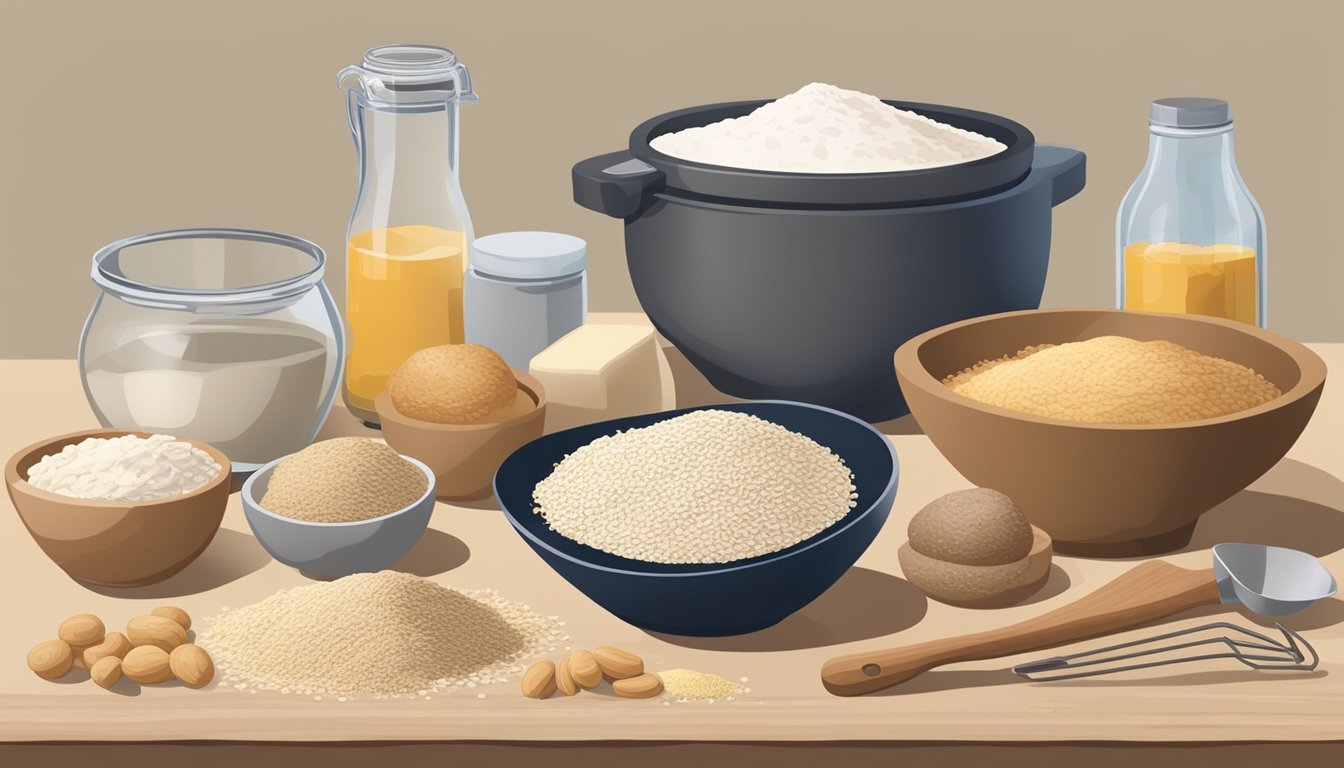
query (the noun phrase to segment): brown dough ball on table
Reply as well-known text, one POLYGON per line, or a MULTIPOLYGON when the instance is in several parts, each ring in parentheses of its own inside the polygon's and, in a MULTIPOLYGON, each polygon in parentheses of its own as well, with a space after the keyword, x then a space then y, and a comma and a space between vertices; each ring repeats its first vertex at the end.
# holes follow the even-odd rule
POLYGON ((418 350, 393 371, 389 378, 388 389, 394 408, 404 416, 423 421, 445 424, 467 424, 488 421, 490 416, 512 406, 519 394, 515 376, 505 361, 493 349, 475 344, 451 344, 418 350))
POLYGON ((950 493, 933 501, 913 517, 908 528, 909 541, 900 548, 898 556, 905 578, 933 599, 964 607, 1001 607, 1017 603, 1041 587, 1048 575, 1052 551, 1050 536, 1032 525, 1009 497, 993 489, 977 488, 950 493))

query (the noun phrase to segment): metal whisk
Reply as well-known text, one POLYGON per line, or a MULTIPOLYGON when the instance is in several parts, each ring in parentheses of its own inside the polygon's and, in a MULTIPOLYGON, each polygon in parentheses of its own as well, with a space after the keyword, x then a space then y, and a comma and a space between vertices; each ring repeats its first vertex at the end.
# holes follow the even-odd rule
POLYGON ((1015 666, 1012 672, 1031 681, 1044 682, 1080 678, 1206 660, 1230 658, 1256 670, 1312 671, 1318 666, 1319 658, 1315 650, 1300 634, 1276 622, 1276 627, 1283 635, 1283 641, 1228 622, 1216 622, 1074 654, 1056 656, 1015 666), (1189 654, 1173 658, 1124 664, 1128 661, 1171 652, 1188 650, 1189 654), (1223 631, 1222 635, 1180 642, 1178 638, 1217 630, 1223 631), (1200 652, 1208 646, 1223 646, 1227 650, 1200 652), (1093 668, 1117 663, 1121 666, 1093 668), (1146 647, 1158 643, 1168 643, 1157 647, 1146 647))

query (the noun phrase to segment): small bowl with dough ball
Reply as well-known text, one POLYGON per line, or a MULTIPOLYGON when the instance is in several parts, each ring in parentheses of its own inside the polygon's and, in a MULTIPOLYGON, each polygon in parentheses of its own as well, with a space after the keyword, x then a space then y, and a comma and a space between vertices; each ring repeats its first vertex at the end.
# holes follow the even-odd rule
MULTIPOLYGON (((120 587, 141 586, 160 582, 183 570, 207 548, 220 526, 229 497, 231 464, 225 455, 212 446, 181 437, 157 446, 142 441, 138 448, 159 459, 146 466, 145 493, 130 492, 129 486, 120 486, 102 495, 95 472, 73 477, 81 466, 105 465, 102 460, 66 461, 100 443, 106 451, 118 447, 112 441, 132 436, 145 441, 164 439, 147 433, 113 429, 96 429, 67 434, 33 444, 15 453, 4 468, 7 492, 23 523, 43 552, 58 566, 77 581, 98 585, 120 587), (63 460, 64 480, 56 480, 64 491, 45 490, 31 481, 30 472, 45 460, 63 460), (176 493, 163 483, 178 483, 184 472, 200 479, 179 487, 186 492, 176 493), (98 497, 77 498, 66 493, 94 494, 98 497)), ((136 461, 127 453, 126 461, 136 461)))
POLYGON ((1047 580, 1052 558, 1052 543, 1048 534, 1030 524, 1020 509, 1005 495, 992 489, 976 488, 947 494, 931 502, 912 518, 908 531, 909 540, 899 549, 898 556, 905 578, 931 598, 956 606, 982 608, 1003 607, 1017 603, 1036 592, 1047 580))
POLYGON ((343 437, 322 441, 263 466, 245 482, 241 494, 245 515, 260 544, 277 560, 311 575, 331 578, 386 569, 410 551, 426 530, 435 504, 435 476, 427 466, 412 457, 401 455, 379 440, 357 437, 343 437))
POLYGON ((395 450, 423 461, 436 475, 438 497, 448 499, 474 499, 489 496, 494 472, 513 451, 543 434, 547 401, 541 383, 526 372, 510 368, 500 356, 488 347, 472 344, 456 344, 427 348, 414 353, 390 375, 388 388, 375 399, 384 438, 395 450))

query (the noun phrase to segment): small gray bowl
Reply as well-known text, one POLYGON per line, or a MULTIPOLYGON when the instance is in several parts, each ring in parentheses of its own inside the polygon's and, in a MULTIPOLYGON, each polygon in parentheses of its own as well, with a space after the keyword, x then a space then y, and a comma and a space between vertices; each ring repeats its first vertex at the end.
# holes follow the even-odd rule
POLYGON ((360 521, 340 523, 309 522, 281 516, 262 507, 259 501, 264 497, 275 467, 289 456, 272 461, 259 469, 242 485, 241 497, 247 521, 259 542, 277 560, 311 575, 334 578, 361 572, 373 572, 387 568, 404 556, 417 542, 426 530, 435 505, 435 476, 424 463, 403 454, 403 458, 425 473, 428 483, 426 491, 414 504, 382 516, 360 521))

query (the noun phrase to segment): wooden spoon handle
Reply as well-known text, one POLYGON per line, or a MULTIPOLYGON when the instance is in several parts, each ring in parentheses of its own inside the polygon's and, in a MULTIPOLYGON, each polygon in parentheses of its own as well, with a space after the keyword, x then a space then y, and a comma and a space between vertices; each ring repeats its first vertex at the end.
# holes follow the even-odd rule
POLYGON ((936 666, 967 660, 994 658, 1059 645, 1144 624, 1190 608, 1221 601, 1213 569, 1194 571, 1152 560, 1138 566, 1081 599, 1046 614, 1002 628, 964 636, 931 641, 900 648, 837 657, 827 662, 821 669, 822 682, 831 693, 844 696, 862 695, 898 684, 936 666))

